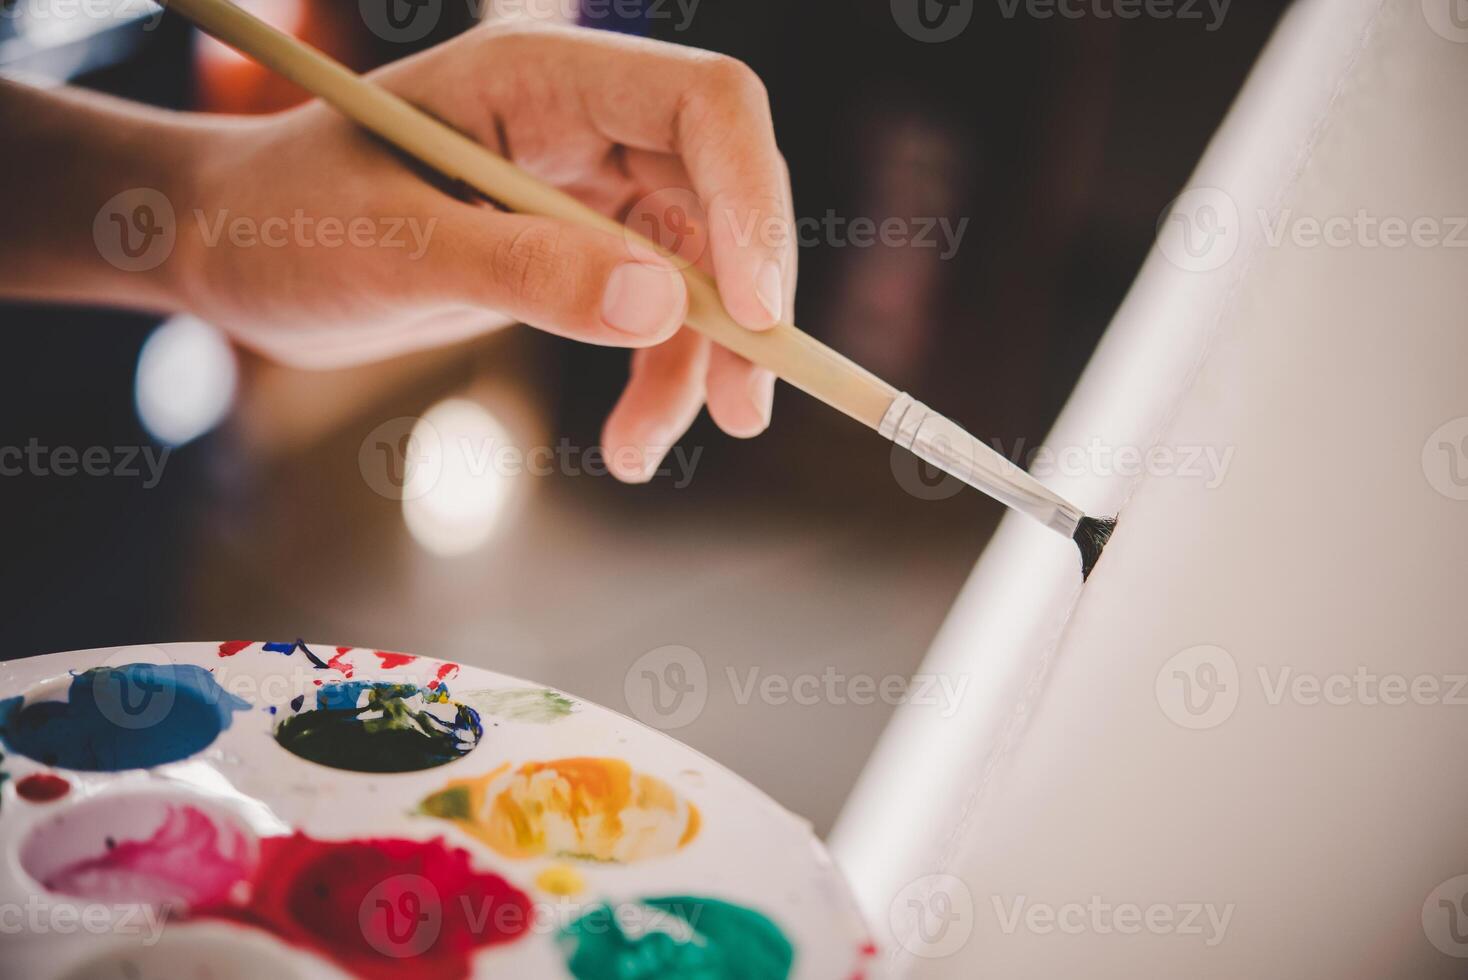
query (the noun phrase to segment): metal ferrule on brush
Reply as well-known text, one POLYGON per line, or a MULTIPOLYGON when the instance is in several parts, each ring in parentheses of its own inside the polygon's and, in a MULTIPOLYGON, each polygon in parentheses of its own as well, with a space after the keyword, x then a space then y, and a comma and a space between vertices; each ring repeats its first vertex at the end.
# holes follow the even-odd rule
POLYGON ((1018 466, 950 420, 903 392, 892 403, 881 422, 879 433, 935 467, 1068 537, 1073 535, 1082 516, 1078 509, 1049 490, 1018 466))

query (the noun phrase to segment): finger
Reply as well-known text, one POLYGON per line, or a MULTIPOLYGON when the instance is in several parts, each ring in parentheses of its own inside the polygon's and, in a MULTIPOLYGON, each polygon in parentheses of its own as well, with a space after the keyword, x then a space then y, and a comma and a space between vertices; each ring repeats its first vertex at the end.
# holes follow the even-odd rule
MULTIPOLYGON (((740 438, 752 437, 764 431, 770 423, 775 383, 775 375, 716 345, 711 351, 706 386, 706 398, 711 417, 726 432, 740 438)), ((688 175, 681 161, 675 156, 647 151, 629 151, 625 157, 629 174, 643 187, 687 188, 688 175)), ((782 316, 793 321, 793 295, 786 295, 782 316)), ((702 255, 699 264, 707 269, 709 256, 702 255)), ((793 284, 796 270, 792 265, 789 280, 793 284)), ((643 198, 657 206, 652 197, 643 198)))
POLYGON ((499 312, 481 307, 464 305, 427 310, 404 317, 398 310, 388 310, 381 319, 355 319, 351 331, 342 331, 338 325, 329 325, 317 330, 302 329, 284 332, 269 326, 262 328, 252 323, 231 324, 228 331, 236 341, 272 359, 300 370, 335 370, 395 358, 411 353, 461 343, 510 326, 517 321, 499 312))
POLYGON ((609 469, 619 479, 632 483, 648 482, 655 474, 667 452, 690 427, 704 402, 704 384, 709 360, 710 342, 687 328, 662 345, 634 352, 631 375, 622 395, 605 424, 602 442, 609 469))
POLYGON ((724 348, 715 346, 710 356, 706 381, 706 397, 710 415, 718 426, 727 433, 738 438, 752 438, 766 430, 771 420, 775 381, 775 374, 755 365, 724 348))
MULTIPOLYGON (((766 91, 756 74, 738 60, 689 48, 623 36, 547 31, 501 37, 507 57, 535 64, 535 76, 572 89, 561 99, 543 98, 551 112, 584 113, 584 119, 565 118, 565 124, 588 126, 611 141, 631 148, 679 155, 709 218, 710 243, 717 279, 726 306, 737 321, 752 328, 767 328, 778 320, 793 286, 785 280, 793 268, 794 224, 786 166, 777 148, 766 91)), ((518 155, 521 142, 511 133, 518 155)))
POLYGON ((670 262, 651 252, 631 252, 622 236, 539 217, 506 214, 486 207, 446 200, 438 210, 439 221, 428 233, 422 261, 413 264, 412 286, 422 299, 437 302, 467 302, 498 311, 541 329, 584 342, 625 347, 644 347, 659 344, 674 334, 685 320, 689 301, 683 276, 670 262))

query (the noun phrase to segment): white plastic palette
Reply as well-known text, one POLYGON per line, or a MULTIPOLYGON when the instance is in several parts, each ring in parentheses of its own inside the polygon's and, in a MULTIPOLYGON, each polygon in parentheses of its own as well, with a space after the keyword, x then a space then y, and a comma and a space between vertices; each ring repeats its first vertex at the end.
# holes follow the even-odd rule
POLYGON ((490 671, 397 654, 312 644, 194 643, 81 651, 0 663, 0 772, 0 978, 82 980, 225 980, 365 976, 548 978, 705 977, 709 980, 846 980, 877 975, 875 949, 843 881, 807 825, 725 769, 666 736, 606 709, 490 671), (424 745, 445 749, 445 762, 413 771, 366 772, 339 767, 401 768, 424 745))

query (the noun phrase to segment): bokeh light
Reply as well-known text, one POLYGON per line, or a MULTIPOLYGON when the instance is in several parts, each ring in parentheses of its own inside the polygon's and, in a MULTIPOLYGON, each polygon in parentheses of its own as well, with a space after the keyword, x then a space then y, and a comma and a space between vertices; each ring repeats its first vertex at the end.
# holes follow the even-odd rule
POLYGON ((479 403, 461 398, 451 398, 433 405, 414 427, 409 444, 426 458, 409 463, 438 473, 428 490, 403 500, 403 517, 414 540, 430 553, 442 556, 465 555, 488 542, 504 515, 515 488, 515 473, 501 464, 502 453, 515 447, 507 428, 479 403))
POLYGON ((180 446, 208 432, 226 418, 234 399, 237 380, 236 358, 230 344, 219 330, 192 316, 179 315, 163 323, 148 338, 141 349, 136 370, 135 401, 140 422, 152 437, 167 446, 180 446))

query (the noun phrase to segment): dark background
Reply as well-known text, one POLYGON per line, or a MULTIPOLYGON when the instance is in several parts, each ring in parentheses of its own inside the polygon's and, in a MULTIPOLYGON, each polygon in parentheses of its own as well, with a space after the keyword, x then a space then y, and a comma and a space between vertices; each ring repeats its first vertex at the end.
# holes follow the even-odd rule
MULTIPOLYGON (((518 477, 512 513, 486 545, 463 557, 436 557, 413 541, 396 502, 370 491, 357 464, 362 439, 384 419, 418 415, 445 396, 469 397, 503 420, 518 440, 591 446, 626 374, 626 353, 582 347, 518 328, 455 349, 331 375, 298 374, 239 353, 240 391, 224 424, 173 452, 157 488, 123 477, 0 476, 0 657, 181 639, 306 639, 413 651, 523 675, 625 711, 624 678, 638 656, 667 644, 692 648, 710 671, 709 707, 677 736, 742 773, 826 830, 891 710, 889 705, 740 703, 730 673, 904 675, 914 670, 1001 511, 978 493, 947 494, 873 435, 786 387, 778 391, 773 431, 748 444, 727 438, 702 418, 683 444, 703 451, 692 483, 629 488, 597 476, 518 477)), ((1014 454, 1041 440, 1149 249, 1157 218, 1183 185, 1285 5, 1272 0, 1233 4, 1216 31, 1200 20, 1100 18, 1089 0, 1080 19, 1005 17, 997 0, 975 0, 972 24, 954 41, 920 44, 898 29, 887 1, 702 0, 685 31, 662 19, 616 26, 739 56, 766 80, 800 216, 969 218, 959 252, 823 242, 803 250, 797 323, 1014 454)), ((157 318, 97 311, 0 307, 5 340, 0 398, 0 446, 147 446, 133 401, 137 357, 157 318)), ((173 107, 202 101, 195 38, 173 20, 146 34, 127 24, 57 51, 17 43, 17 17, 0 24, 0 58, 8 75, 75 77, 74 82, 173 107)), ((331 0, 315 20, 319 44, 352 34, 354 4, 331 0)), ((404 53, 346 38, 357 68, 404 53)))

